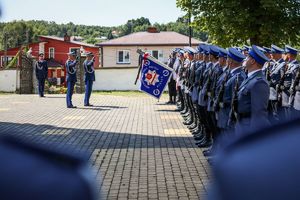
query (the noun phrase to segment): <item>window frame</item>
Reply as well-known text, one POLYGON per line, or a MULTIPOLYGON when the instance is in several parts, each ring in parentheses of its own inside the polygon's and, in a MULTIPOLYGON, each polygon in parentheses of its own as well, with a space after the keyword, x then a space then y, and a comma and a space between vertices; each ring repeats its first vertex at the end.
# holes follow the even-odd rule
POLYGON ((117 57, 116 62, 118 64, 131 64, 131 58, 130 60, 131 55, 130 54, 130 50, 117 50, 117 54, 116 59, 117 57), (123 62, 120 62, 120 60, 119 53, 122 52, 123 52, 123 62), (128 61, 125 61, 125 54, 126 56, 125 52, 128 52, 128 57, 129 55, 128 61))
MULTIPOLYGON (((7 62, 6 67, 9 63, 9 62, 15 58, 15 56, 13 56, 7 55, 6 58, 7 58, 7 62), (8 58, 11 58, 9 61, 8 58)), ((1 56, 1 58, 0 63, 1 61, 0 65, 3 69, 4 66, 4 61, 3 63, 4 59, 5 56, 1 56)), ((18 64, 18 61, 17 62, 18 64)))
POLYGON ((163 50, 148 50, 148 51, 151 55, 152 56, 158 60, 162 62, 164 61, 163 50), (158 58, 154 57, 153 54, 154 51, 158 52, 157 53, 158 58))
POLYGON ((55 48, 53 47, 49 47, 49 59, 51 59, 51 50, 53 50, 53 55, 52 59, 55 59, 55 48))
POLYGON ((78 50, 80 54, 80 47, 69 47, 69 52, 72 52, 72 49, 78 49, 78 50))

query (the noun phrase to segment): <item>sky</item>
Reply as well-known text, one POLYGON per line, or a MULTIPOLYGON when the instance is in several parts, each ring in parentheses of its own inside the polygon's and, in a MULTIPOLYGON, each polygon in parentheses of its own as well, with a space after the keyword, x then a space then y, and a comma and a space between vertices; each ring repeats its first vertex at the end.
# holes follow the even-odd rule
POLYGON ((65 23, 72 22, 75 24, 108 26, 116 26, 124 24, 129 20, 141 17, 149 18, 151 23, 166 23, 176 21, 176 19, 184 14, 180 9, 176 7, 176 0, 99 0, 0 0, 0 4, 2 8, 2 14, 0 21, 5 22, 16 20, 39 20, 54 21, 57 23, 65 23))

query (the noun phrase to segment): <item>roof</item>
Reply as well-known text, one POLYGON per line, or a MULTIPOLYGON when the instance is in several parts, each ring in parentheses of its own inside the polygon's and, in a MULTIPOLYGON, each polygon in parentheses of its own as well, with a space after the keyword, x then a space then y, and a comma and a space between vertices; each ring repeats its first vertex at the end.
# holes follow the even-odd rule
MULTIPOLYGON (((178 33, 176 32, 160 32, 156 33, 142 32, 136 32, 138 33, 134 33, 118 38, 103 42, 99 44, 95 44, 98 46, 138 46, 136 45, 150 46, 154 45, 155 46, 184 46, 188 45, 189 41, 189 37, 178 33)), ((197 45, 201 43, 202 42, 193 38, 192 39, 192 45, 197 45)))
MULTIPOLYGON (((97 46, 90 44, 82 42, 71 40, 70 43, 79 45, 84 46, 98 48, 97 46)), ((38 37, 49 39, 61 41, 64 41, 64 38, 53 36, 45 36, 42 35, 38 37)))

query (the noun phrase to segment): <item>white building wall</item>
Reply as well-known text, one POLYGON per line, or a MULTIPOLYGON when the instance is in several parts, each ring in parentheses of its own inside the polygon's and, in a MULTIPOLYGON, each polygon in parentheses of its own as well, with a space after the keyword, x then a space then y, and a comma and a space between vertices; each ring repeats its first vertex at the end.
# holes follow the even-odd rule
POLYGON ((138 70, 138 68, 134 68, 114 69, 105 69, 101 68, 103 69, 98 69, 95 71, 96 81, 95 81, 93 86, 93 90, 99 90, 97 91, 106 90, 139 90, 139 80, 137 85, 134 85, 134 84, 138 70))
POLYGON ((5 92, 15 92, 17 84, 18 84, 16 79, 17 75, 17 71, 15 70, 0 70, 0 91, 5 92))

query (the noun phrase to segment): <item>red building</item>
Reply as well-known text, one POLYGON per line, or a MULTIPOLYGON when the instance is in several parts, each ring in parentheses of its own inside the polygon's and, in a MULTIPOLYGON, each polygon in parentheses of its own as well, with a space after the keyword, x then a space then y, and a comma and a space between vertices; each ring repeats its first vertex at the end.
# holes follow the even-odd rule
MULTIPOLYGON (((65 63, 67 59, 67 53, 71 51, 79 51, 84 54, 84 52, 91 52, 94 54, 96 62, 95 63, 95 68, 99 68, 99 47, 89 44, 78 41, 72 40, 70 36, 66 35, 62 38, 53 36, 39 36, 39 42, 29 44, 30 51, 33 57, 38 57, 38 53, 45 53, 45 59, 48 60, 48 78, 57 78, 59 84, 63 83, 65 79, 65 63)), ((15 47, 17 48, 12 48, 7 50, 7 54, 6 61, 8 63, 14 58, 20 49, 20 47, 15 47)), ((0 63, 0 69, 3 69, 5 60, 4 59, 4 51, 0 51, 1 62, 0 63)))

